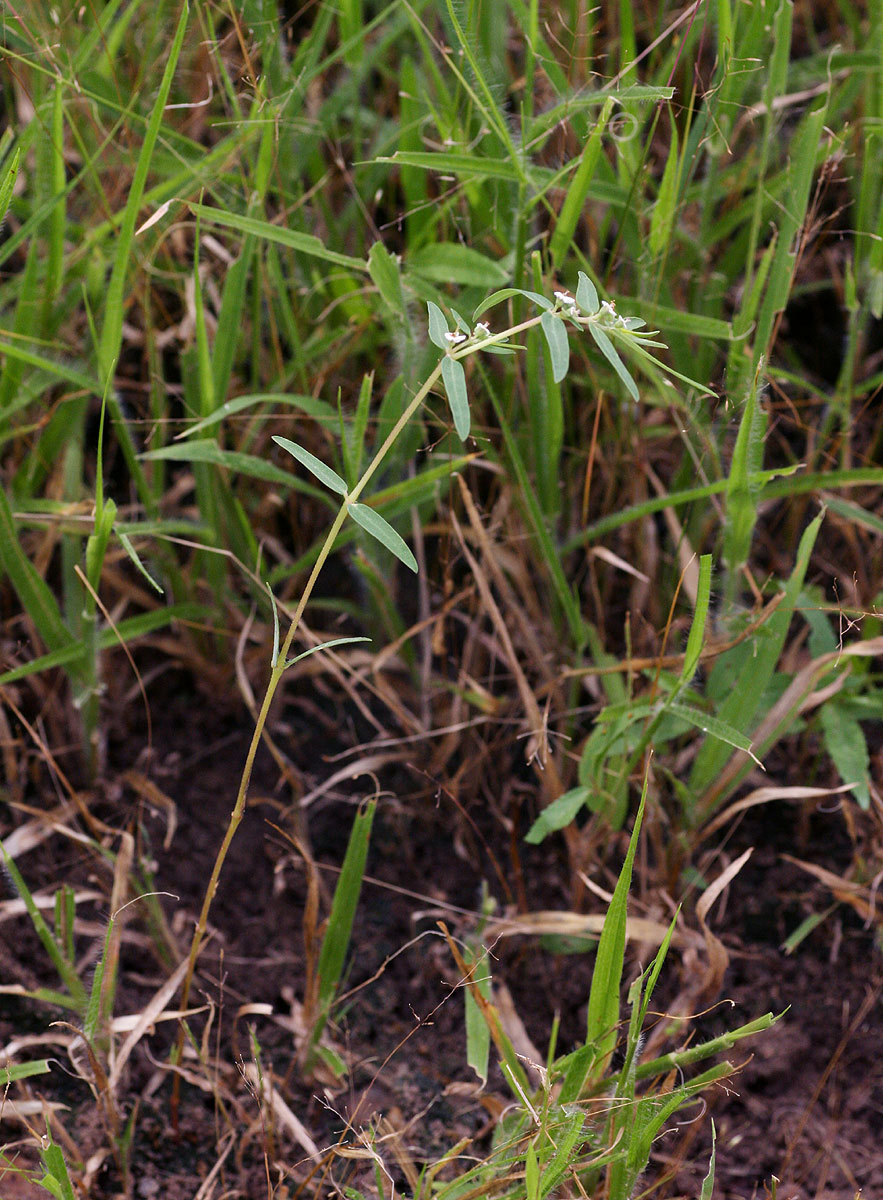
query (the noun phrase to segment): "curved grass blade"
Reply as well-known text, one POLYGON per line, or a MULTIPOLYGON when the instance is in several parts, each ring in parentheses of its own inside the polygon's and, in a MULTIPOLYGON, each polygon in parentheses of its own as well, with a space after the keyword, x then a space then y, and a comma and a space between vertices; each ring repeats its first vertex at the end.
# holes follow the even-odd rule
POLYGON ((239 396, 220 405, 208 416, 175 436, 175 441, 186 439, 218 424, 226 418, 240 413, 259 404, 268 403, 291 406, 320 422, 331 423, 337 419, 332 407, 325 402, 306 395, 292 395, 271 392, 239 396))
POLYGON ((293 250, 363 274, 368 273, 368 265, 364 260, 330 250, 325 245, 317 236, 290 229, 255 218, 191 201, 188 206, 191 212, 206 222, 230 228, 247 235, 253 235, 260 239, 277 243, 293 250))
MULTIPOLYGON (((287 660, 285 664, 285 670, 306 658, 320 651, 343 645, 364 642, 371 642, 370 638, 363 636, 350 636, 326 641, 308 649, 292 658, 287 660)), ((278 647, 276 652, 278 656, 278 647)))

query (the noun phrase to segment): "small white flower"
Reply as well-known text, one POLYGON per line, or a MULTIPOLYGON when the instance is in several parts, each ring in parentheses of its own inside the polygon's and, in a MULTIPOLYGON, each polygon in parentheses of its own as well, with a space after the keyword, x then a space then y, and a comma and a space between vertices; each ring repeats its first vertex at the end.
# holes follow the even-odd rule
POLYGON ((489 325, 484 322, 478 322, 473 332, 473 336, 479 338, 485 338, 491 335, 491 331, 489 325))
POLYGON ((445 335, 445 339, 450 343, 454 345, 464 342, 466 340, 466 335, 460 332, 447 332, 445 335))
POLYGON ((562 305, 566 305, 572 308, 575 304, 574 298, 565 291, 559 291, 555 290, 554 295, 557 302, 562 305))

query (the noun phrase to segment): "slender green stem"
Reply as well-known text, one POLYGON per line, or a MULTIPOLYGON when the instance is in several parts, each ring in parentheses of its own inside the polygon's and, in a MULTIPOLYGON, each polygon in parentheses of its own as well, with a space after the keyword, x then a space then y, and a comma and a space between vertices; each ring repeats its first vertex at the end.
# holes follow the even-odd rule
MULTIPOLYGON (((254 764, 272 702, 285 669, 293 640, 319 575, 333 548, 339 533, 349 513, 349 505, 357 501, 402 432, 412 419, 441 377, 442 365, 440 361, 406 407, 355 486, 347 495, 329 530, 297 605, 283 643, 273 666, 247 753, 235 803, 231 811, 226 831, 215 860, 191 943, 186 974, 182 987, 181 1010, 187 1010, 197 961, 205 936, 209 916, 227 854, 244 815, 254 764)), ((488 345, 504 341, 516 334, 540 323, 540 317, 534 317, 505 331, 464 348, 455 356, 460 358, 479 351, 488 345)), ((173 1120, 176 1120, 180 1077, 175 1075, 172 1102, 173 1120)), ((179 1033, 174 1058, 178 1062, 183 1048, 184 1028, 182 1023, 179 1033)))

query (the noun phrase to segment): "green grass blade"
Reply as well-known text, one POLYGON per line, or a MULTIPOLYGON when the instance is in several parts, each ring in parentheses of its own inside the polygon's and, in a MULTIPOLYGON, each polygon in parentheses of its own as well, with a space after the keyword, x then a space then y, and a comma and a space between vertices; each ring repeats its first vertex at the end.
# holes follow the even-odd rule
POLYGON ((84 1012, 86 1003, 86 991, 76 972, 75 964, 66 958, 62 949, 54 938, 32 896, 14 860, 7 852, 5 847, 0 840, 0 850, 7 872, 24 904, 35 931, 48 956, 77 1007, 77 1011, 84 1012))
MULTIPOLYGON (((0 564, 8 577, 24 610, 32 621, 39 636, 49 651, 68 649, 74 642, 73 636, 66 626, 54 595, 22 550, 16 531, 12 512, 4 490, 0 487, 0 564)), ((81 653, 76 647, 77 656, 81 653)))
POLYGON ((339 987, 361 889, 377 801, 372 801, 355 818, 341 871, 336 888, 318 962, 318 999, 322 1024, 327 1017, 339 987))
POLYGON ((687 685, 692 678, 698 666, 706 633, 706 624, 711 593, 712 555, 702 555, 700 559, 700 569, 695 607, 679 681, 681 685, 687 685))
POLYGON ((611 1056, 616 1043, 620 1008, 620 989, 625 953, 628 896, 649 784, 649 770, 645 775, 640 803, 633 828, 625 861, 621 870, 605 920, 596 955, 589 1000, 587 1024, 587 1044, 594 1047, 594 1056, 589 1073, 593 1080, 599 1080, 606 1074, 611 1056))
MULTIPOLYGON (((117 238, 114 263, 107 289, 104 318, 98 350, 99 378, 111 381, 120 351, 125 304, 124 290, 131 264, 136 223, 154 150, 160 131, 189 16, 189 1, 184 0, 176 31, 170 46, 162 78, 145 132, 117 238)), ((146 503, 150 497, 150 492, 138 459, 132 436, 115 392, 111 389, 109 402, 127 465, 140 495, 146 503)))
MULTIPOLYGON (((720 685, 727 693, 716 714, 718 719, 741 731, 753 729, 764 692, 777 666, 803 583, 809 560, 824 514, 820 513, 810 524, 801 537, 794 568, 785 590, 785 598, 766 624, 754 636, 719 659, 712 673, 710 687, 719 678, 727 682, 720 685)), ((689 783, 694 805, 717 776, 729 756, 729 748, 723 740, 707 739, 695 759, 689 783)))
POLYGON ((261 240, 273 242, 324 262, 343 267, 363 275, 368 273, 368 266, 365 260, 331 250, 316 236, 285 228, 260 219, 208 206, 201 203, 191 202, 188 208, 205 223, 233 229, 244 234, 253 236, 261 240))

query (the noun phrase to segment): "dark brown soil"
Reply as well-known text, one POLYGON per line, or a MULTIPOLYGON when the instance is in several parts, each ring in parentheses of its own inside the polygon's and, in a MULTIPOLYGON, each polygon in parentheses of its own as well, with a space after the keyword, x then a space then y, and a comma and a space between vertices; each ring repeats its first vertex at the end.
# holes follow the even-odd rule
MULTIPOLYGON (((156 1073, 174 1038, 172 1024, 160 1024, 135 1054, 127 1083, 129 1097, 142 1096, 131 1153, 133 1196, 180 1200, 203 1195, 261 1197, 268 1193, 266 1153, 275 1197, 295 1196, 306 1151, 283 1128, 271 1129, 239 1073, 260 1044, 262 1070, 275 1073, 287 1104, 320 1148, 386 1119, 417 1164, 434 1161, 460 1137, 475 1137, 479 1151, 493 1101, 480 1095, 465 1061, 463 1019, 454 966, 437 927, 440 919, 463 934, 471 922, 456 909, 477 909, 483 882, 505 903, 489 857, 510 871, 509 840, 498 820, 473 810, 469 827, 441 793, 428 795, 420 771, 401 766, 378 810, 346 982, 351 998, 331 1036, 350 1066, 342 1085, 301 1081, 287 1019, 303 991, 305 870, 283 832, 295 829, 276 770, 267 755, 257 765, 250 808, 233 845, 211 916, 214 939, 203 955, 196 1003, 214 1006, 209 1027, 204 1013, 192 1019, 197 1037, 206 1031, 204 1076, 217 1073, 217 1096, 184 1085, 177 1138, 170 1132, 169 1081, 156 1073), (238 1132, 213 1188, 205 1182, 225 1148, 230 1127, 238 1132)), ((883 1195, 883 970, 879 917, 869 928, 847 904, 838 905, 791 956, 780 945, 806 915, 832 905, 832 894, 784 853, 838 872, 852 861, 853 849, 841 811, 816 809, 798 820, 794 811, 766 806, 751 812, 726 847, 731 858, 754 845, 754 855, 733 883, 714 928, 731 955, 721 1002, 697 1022, 695 1039, 711 1037, 768 1011, 788 1012, 772 1030, 731 1052, 743 1070, 710 1099, 711 1112, 692 1109, 660 1139, 648 1181, 669 1174, 662 1196, 698 1196, 710 1149, 710 1116, 717 1128, 717 1198, 731 1200, 760 1196, 777 1176, 779 1200, 850 1200, 883 1195)), ((137 737, 117 743, 95 813, 114 828, 134 828, 136 814, 156 865, 153 886, 174 896, 162 902, 182 955, 233 800, 251 728, 246 713, 213 709, 196 691, 183 690, 154 703, 154 744, 147 758, 137 737), (124 774, 136 764, 176 805, 178 826, 170 846, 163 848, 167 814, 138 797, 124 774)), ((523 938, 498 946, 495 976, 507 985, 530 1038, 544 1055, 555 1012, 561 1015, 561 1049, 580 1036, 591 977, 592 956, 551 954, 523 938)), ((334 866, 341 863, 355 807, 371 788, 369 779, 336 788, 308 809, 306 827, 317 862, 334 866)), ((53 889, 63 882, 106 888, 91 856, 58 836, 18 861, 32 887, 53 889)), ((67 1104, 64 1124, 84 1159, 105 1139, 88 1086, 58 1067, 31 1092, 67 1104)), ((116 1013, 138 1012, 167 974, 143 939, 124 948, 116 1013)), ((55 984, 25 919, 4 924, 3 981, 55 984)), ((563 908, 564 857, 552 842, 535 852, 523 847, 532 907, 563 908)), ((0 996, 0 1044, 45 1028, 58 1013, 0 996)), ((372 1191, 371 1163, 358 1158, 336 1160, 335 1181, 372 1191)), ((656 997, 661 1007, 683 987, 686 967, 672 954, 656 997)), ((301 760, 307 787, 336 771, 313 747, 301 760)), ((88 1193, 97 1198, 120 1194, 120 1176, 110 1159, 88 1193)), ((8 1174, 0 1176, 2 1200, 47 1194, 8 1174)), ((491 1079, 487 1092, 505 1097, 501 1082, 491 1079)), ((407 1193, 392 1154, 387 1167, 407 1193)), ((336 876, 323 873, 329 893, 336 876)))

